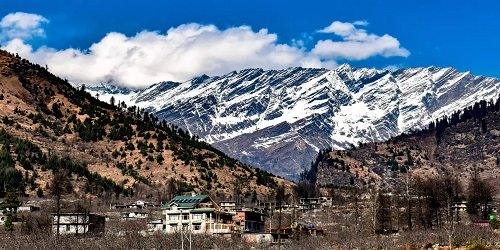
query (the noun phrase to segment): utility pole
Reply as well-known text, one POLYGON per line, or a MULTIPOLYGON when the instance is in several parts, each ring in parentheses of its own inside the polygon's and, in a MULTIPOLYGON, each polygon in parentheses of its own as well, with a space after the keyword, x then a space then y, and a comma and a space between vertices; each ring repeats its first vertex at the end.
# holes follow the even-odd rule
POLYGON ((184 227, 182 223, 183 216, 182 209, 180 214, 181 224, 181 228, 180 232, 181 236, 180 234, 181 238, 181 249, 184 250, 184 227))
POLYGON ((408 218, 408 226, 411 231, 412 229, 412 220, 411 203, 411 199, 409 187, 410 185, 409 173, 409 169, 407 169, 406 178, 406 194, 407 200, 408 218))
POLYGON ((192 250, 192 215, 193 214, 189 213, 189 250, 192 250))
POLYGON ((277 249, 281 250, 281 234, 280 229, 281 231, 282 217, 282 205, 280 200, 279 205, 279 217, 278 219, 279 223, 278 232, 279 248, 277 249))
MULTIPOLYGON (((189 222, 187 225, 187 227, 184 227, 185 224, 181 223, 181 231, 180 229, 181 235, 181 249, 184 250, 184 241, 185 239, 189 241, 189 250, 193 249, 192 248, 191 228, 191 217, 189 212, 188 214, 189 218, 189 222), (189 236, 188 234, 189 232, 189 236)), ((180 217, 181 215, 181 221, 183 221, 183 212, 181 211, 180 217)))

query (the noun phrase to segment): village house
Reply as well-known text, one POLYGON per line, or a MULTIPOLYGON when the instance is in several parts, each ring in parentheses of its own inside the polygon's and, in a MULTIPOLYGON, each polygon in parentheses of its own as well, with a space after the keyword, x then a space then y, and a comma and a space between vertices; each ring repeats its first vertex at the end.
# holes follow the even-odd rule
POLYGON ((325 229, 316 225, 312 223, 308 223, 300 221, 294 221, 291 226, 286 226, 269 228, 269 231, 272 237, 272 243, 274 244, 285 243, 289 242, 290 239, 294 238, 309 237, 324 236, 325 229))
POLYGON ((161 206, 161 204, 154 203, 152 202, 148 202, 140 200, 130 203, 115 203, 110 205, 110 209, 141 209, 156 208, 160 208, 161 206))
POLYGON ((149 221, 147 224, 147 231, 150 232, 162 232, 166 229, 166 225, 164 223, 163 219, 156 219, 158 220, 149 221))
POLYGON ((457 202, 453 202, 452 204, 452 208, 451 206, 452 211, 457 212, 465 212, 467 209, 467 202, 465 201, 459 201, 457 202))
POLYGON ((297 221, 292 224, 292 228, 294 229, 294 233, 303 236, 323 236, 324 234, 325 229, 316 225, 313 223, 309 223, 301 221, 297 221))
POLYGON ((298 206, 296 205, 292 205, 286 202, 282 202, 280 206, 277 201, 268 201, 264 202, 262 201, 258 201, 256 205, 256 208, 260 211, 264 213, 270 213, 279 212, 280 208, 282 213, 289 213, 294 212, 292 211, 298 208, 298 206))
POLYGON ((489 213, 497 213, 498 210, 496 205, 492 204, 493 203, 488 203, 487 205, 486 203, 486 208, 484 204, 478 204, 477 207, 482 211, 484 210, 488 212, 489 213))
POLYGON ((129 211, 125 212, 122 212, 121 214, 121 218, 122 220, 137 219, 147 219, 149 215, 150 214, 146 211, 129 211))
POLYGON ((236 203, 236 201, 222 201, 221 200, 220 205, 221 210, 228 212, 234 212, 238 209, 241 208, 241 205, 236 203))
POLYGON ((318 197, 316 198, 300 198, 299 201, 299 209, 304 211, 306 210, 310 210, 319 209, 323 207, 331 207, 333 204, 333 199, 330 197, 318 197))
POLYGON ((246 209, 242 209, 235 212, 232 219, 236 225, 236 230, 240 231, 240 233, 256 233, 264 231, 265 221, 264 214, 259 212, 246 209))
POLYGON ((256 233, 264 231, 265 219, 264 214, 258 211, 253 210, 249 208, 246 208, 234 201, 221 201, 219 207, 224 211, 232 214, 232 219, 235 225, 236 225, 235 230, 240 233, 256 233))
POLYGON ((293 235, 293 228, 284 226, 282 227, 269 228, 269 231, 272 237, 272 243, 275 244, 280 244, 287 243, 293 235))
POLYGON ((194 233, 230 234, 236 228, 232 221, 232 216, 231 214, 221 210, 220 206, 215 203, 208 195, 183 195, 174 197, 172 200, 162 206, 164 218, 165 230, 166 234, 182 231, 189 231, 194 233))
POLYGON ((277 208, 278 204, 278 202, 274 201, 261 201, 259 200, 256 205, 256 206, 259 210, 264 211, 266 212, 271 211, 277 208))
POLYGON ((88 213, 59 213, 59 223, 57 214, 51 214, 52 218, 52 233, 57 235, 57 231, 59 227, 59 234, 76 234, 97 234, 104 233, 105 225, 105 217, 100 215, 88 213))
POLYGON ((40 211, 41 207, 40 206, 30 205, 25 205, 18 207, 17 212, 21 213, 24 212, 35 212, 40 211))

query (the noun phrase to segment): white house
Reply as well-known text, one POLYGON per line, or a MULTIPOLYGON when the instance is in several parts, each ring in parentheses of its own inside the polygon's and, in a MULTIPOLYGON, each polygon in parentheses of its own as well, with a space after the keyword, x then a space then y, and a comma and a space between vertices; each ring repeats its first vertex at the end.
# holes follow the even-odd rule
POLYGON ((225 212, 207 195, 197 195, 193 194, 191 195, 174 197, 169 203, 162 205, 164 217, 165 233, 172 233, 180 231, 189 231, 195 233, 229 234, 235 230, 235 225, 232 221, 232 214, 225 212))
POLYGON ((453 202, 452 205, 451 209, 456 212, 465 212, 467 209, 467 202, 465 201, 460 201, 458 202, 453 202))
POLYGON ((164 224, 163 219, 159 219, 157 220, 149 221, 147 224, 147 231, 150 232, 162 232, 166 229, 166 225, 164 224))
POLYGON ((121 214, 121 218, 124 220, 131 219, 147 219, 149 215, 150 214, 146 211, 130 211, 126 212, 122 212, 121 214))
POLYGON ((239 206, 236 202, 237 201, 221 201, 220 204, 220 208, 225 211, 228 212, 235 212, 239 206))
POLYGON ((19 207, 18 206, 17 212, 33 212, 40 211, 40 206, 30 205, 24 205, 19 207))

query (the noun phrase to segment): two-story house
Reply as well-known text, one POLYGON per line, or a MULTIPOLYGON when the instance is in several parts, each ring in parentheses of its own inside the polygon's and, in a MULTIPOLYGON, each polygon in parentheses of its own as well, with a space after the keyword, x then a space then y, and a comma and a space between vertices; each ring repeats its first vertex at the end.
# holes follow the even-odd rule
POLYGON ((207 195, 182 195, 174 197, 172 200, 162 206, 164 218, 165 229, 165 233, 172 233, 182 231, 190 231, 196 233, 229 234, 235 230, 235 226, 232 220, 232 214, 225 212, 207 195))
POLYGON ((241 233, 257 233, 264 232, 264 228, 265 224, 264 214, 259 212, 247 209, 241 209, 234 212, 233 219, 234 223, 237 225, 237 229, 241 233))

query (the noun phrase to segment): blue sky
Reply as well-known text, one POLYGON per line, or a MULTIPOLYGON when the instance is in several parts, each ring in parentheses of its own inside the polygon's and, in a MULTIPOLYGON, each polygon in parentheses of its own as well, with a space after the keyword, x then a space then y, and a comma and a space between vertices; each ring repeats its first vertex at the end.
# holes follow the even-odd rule
MULTIPOLYGON (((35 53, 42 45, 53 51, 64 51, 71 47, 84 54, 69 56, 81 64, 85 60, 98 60, 84 57, 92 44, 100 42, 110 31, 124 35, 125 39, 135 37, 137 33, 146 30, 166 36, 167 30, 195 22, 201 27, 191 27, 190 30, 199 30, 206 26, 213 25, 222 32, 217 39, 222 39, 229 28, 250 26, 253 35, 266 28, 263 40, 275 36, 276 40, 268 42, 273 46, 260 51, 255 55, 272 54, 284 44, 300 50, 292 55, 280 55, 279 60, 297 60, 296 66, 315 65, 297 61, 321 60, 321 66, 333 66, 345 62, 358 67, 372 67, 383 68, 387 66, 407 67, 437 65, 454 67, 462 71, 471 71, 475 74, 500 77, 500 14, 500 1, 344 1, 216 1, 212 0, 194 1, 118 1, 84 0, 60 1, 20 0, 16 1, 0 0, 0 18, 12 13, 21 12, 39 15, 48 21, 40 23, 39 27, 43 29, 43 35, 30 35, 22 39, 23 45, 31 46, 31 54, 25 52, 27 57, 41 63, 46 63, 63 76, 83 81, 92 81, 82 76, 73 76, 71 72, 75 67, 62 69, 57 63, 68 57, 57 57, 53 54, 35 53), (328 50, 322 54, 313 48, 323 39, 335 42, 349 40, 345 37, 339 38, 338 32, 317 32, 331 25, 335 21, 352 24, 357 21, 367 22, 354 28, 363 31, 368 35, 374 35, 376 40, 386 34, 400 43, 383 51, 375 51, 367 56, 334 54, 340 49, 328 50), (47 61, 42 56, 51 57, 47 61)), ((163 80, 182 80, 198 73, 204 73, 204 66, 211 65, 207 62, 186 73, 181 69, 164 74, 146 77, 143 69, 135 81, 154 81, 161 78, 173 78, 163 80)), ((229 61, 223 55, 213 59, 215 64, 229 64, 207 70, 211 74, 218 74, 229 70, 232 64, 237 69, 247 66, 260 66, 257 59, 241 64, 229 61)), ((95 80, 121 82, 112 73, 98 72, 95 80)), ((263 64, 263 68, 276 68, 290 66, 292 62, 263 64)), ((170 63, 152 70, 161 71, 166 68, 175 68, 170 63)), ((4 47, 15 37, 11 36, 0 41, 4 47)), ((130 72, 135 68, 119 69, 115 67, 108 70, 130 72)), ((193 61, 211 59, 213 55, 200 58, 192 57, 193 61)), ((130 61, 121 61, 117 59, 116 64, 136 64, 130 61)), ((266 63, 275 59, 266 57, 266 63)), ((252 46, 244 43, 241 48, 252 46)), ((151 65, 141 65, 150 69, 151 65)), ((10 46, 17 49, 21 47, 10 46)))

